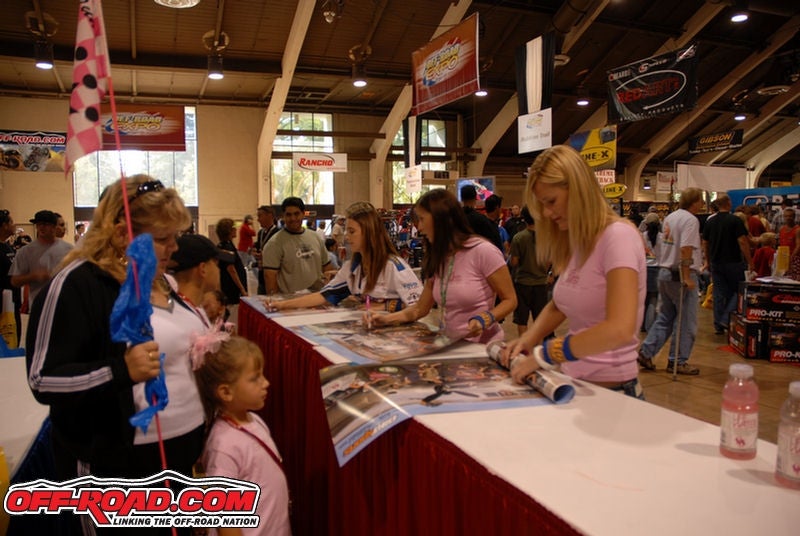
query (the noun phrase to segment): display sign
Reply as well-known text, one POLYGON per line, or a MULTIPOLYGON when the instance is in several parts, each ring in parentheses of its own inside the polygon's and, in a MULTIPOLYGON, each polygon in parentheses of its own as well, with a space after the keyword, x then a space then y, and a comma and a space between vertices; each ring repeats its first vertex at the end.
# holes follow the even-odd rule
POLYGON ((601 187, 606 185, 613 184, 616 179, 616 172, 612 168, 607 170, 599 170, 595 171, 595 177, 597 178, 598 182, 601 187))
POLYGON ((681 111, 693 108, 697 103, 696 56, 696 44, 676 51, 638 61, 607 71, 608 85, 608 123, 618 123, 640 120, 681 111))
POLYGON ((461 196, 461 188, 467 185, 471 185, 475 187, 477 196, 477 200, 476 207, 480 208, 483 207, 486 199, 495 193, 495 186, 496 176, 486 176, 484 177, 473 177, 463 178, 456 181, 456 194, 459 201, 462 201, 461 196))
POLYGON ((567 144, 577 150, 581 155, 589 166, 595 169, 614 169, 616 166, 616 142, 617 136, 616 125, 611 125, 606 127, 575 133, 569 137, 567 144))
POLYGON ((422 182, 422 165, 416 165, 405 169, 406 192, 410 194, 419 193, 421 192, 422 182))
POLYGON ((66 141, 66 134, 62 132, 20 131, 9 131, 1 130, 0 135, 0 170, 19 171, 64 171, 64 156, 66 141))
POLYGON ((732 149, 741 148, 743 144, 743 129, 735 129, 729 131, 689 138, 688 142, 689 154, 695 154, 732 149))
POLYGON ((458 25, 412 53, 413 75, 413 103, 412 115, 419 115, 453 101, 472 94, 480 88, 478 70, 478 14, 475 13, 458 25))
MULTIPOLYGON (((156 105, 146 104, 116 104, 117 124, 120 135, 120 145, 123 150, 162 151, 185 151, 185 118, 183 106, 156 105)), ((101 108, 102 150, 117 150, 111 109, 109 104, 103 104, 101 108)))
POLYGON ((347 153, 293 153, 292 158, 294 167, 306 171, 331 172, 347 172, 347 153))
POLYGON ((614 184, 609 184, 602 187, 603 194, 606 198, 610 199, 619 198, 624 194, 627 189, 627 185, 620 183, 612 183, 614 184))
POLYGON ((664 172, 660 171, 656 173, 656 193, 671 193, 672 189, 672 185, 677 182, 677 174, 674 172, 664 172))
POLYGON ((518 132, 518 150, 519 154, 542 150, 552 146, 552 108, 547 109, 524 115, 519 116, 517 120, 518 132))

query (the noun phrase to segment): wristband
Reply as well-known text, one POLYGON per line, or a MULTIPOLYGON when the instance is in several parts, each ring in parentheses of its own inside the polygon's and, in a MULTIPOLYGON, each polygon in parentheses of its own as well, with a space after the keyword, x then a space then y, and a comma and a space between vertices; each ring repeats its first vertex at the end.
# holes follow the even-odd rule
POLYGON ((485 311, 477 315, 473 316, 468 320, 475 320, 481 325, 481 329, 484 330, 495 322, 495 318, 493 314, 489 311, 485 311))
POLYGON ((577 361, 578 359, 571 351, 570 343, 572 335, 568 335, 564 340, 562 348, 564 356, 567 361, 577 361))
POLYGON ((547 340, 543 343, 544 353, 544 357, 547 362, 555 364, 559 364, 565 361, 566 359, 564 351, 564 338, 552 338, 547 340))

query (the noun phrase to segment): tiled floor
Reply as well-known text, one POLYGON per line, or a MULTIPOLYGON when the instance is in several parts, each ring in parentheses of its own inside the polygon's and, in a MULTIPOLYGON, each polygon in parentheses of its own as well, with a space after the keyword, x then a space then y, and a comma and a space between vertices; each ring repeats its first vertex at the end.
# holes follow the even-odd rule
MULTIPOLYGON (((718 425, 720 421, 721 392, 728 375, 728 366, 733 363, 746 362, 754 366, 754 376, 760 391, 759 438, 776 443, 780 406, 788 395, 788 386, 791 381, 800 381, 800 366, 774 363, 758 360, 746 360, 736 353, 723 349, 727 344, 727 335, 715 335, 713 331, 712 311, 700 308, 698 334, 690 362, 700 369, 700 374, 696 376, 678 375, 674 382, 671 373, 665 372, 669 340, 655 360, 657 371, 641 371, 639 376, 648 402, 718 425)), ((516 327, 508 320, 503 323, 508 339, 516 338, 516 327)))

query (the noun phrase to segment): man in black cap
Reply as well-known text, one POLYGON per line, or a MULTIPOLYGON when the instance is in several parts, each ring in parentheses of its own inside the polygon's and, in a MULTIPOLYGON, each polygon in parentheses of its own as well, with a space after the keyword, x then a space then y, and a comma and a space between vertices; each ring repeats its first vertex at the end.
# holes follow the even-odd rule
POLYGON ((177 239, 178 250, 172 254, 168 269, 176 281, 178 288, 178 303, 198 315, 206 326, 210 327, 207 315, 201 306, 205 293, 220 289, 220 272, 218 260, 228 258, 233 262, 233 255, 216 247, 206 236, 186 234, 177 239))
POLYGON ((28 303, 32 304, 39 291, 44 287, 61 261, 74 246, 57 238, 55 233, 58 217, 55 213, 49 210, 39 210, 30 221, 36 228, 36 239, 18 250, 9 272, 11 276, 11 284, 17 287, 28 285, 30 289, 28 303))
POLYGON ((477 192, 475 186, 470 183, 461 187, 460 192, 463 208, 470 226, 475 233, 486 238, 491 242, 496 245, 501 252, 505 253, 497 225, 484 215, 476 211, 475 208, 477 201, 477 192))

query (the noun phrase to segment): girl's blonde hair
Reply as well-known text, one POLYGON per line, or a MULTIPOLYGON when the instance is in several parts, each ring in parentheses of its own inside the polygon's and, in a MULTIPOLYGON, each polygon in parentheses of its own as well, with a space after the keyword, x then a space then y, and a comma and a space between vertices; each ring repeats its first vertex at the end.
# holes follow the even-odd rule
POLYGON ((264 358, 260 349, 254 342, 239 336, 232 336, 222 342, 217 351, 206 353, 201 366, 195 370, 195 376, 199 393, 205 410, 207 426, 211 425, 214 419, 220 411, 222 404, 217 395, 217 388, 223 384, 234 384, 251 364, 253 359, 257 368, 263 368, 264 358))
POLYGON ((362 252, 354 254, 354 262, 360 258, 362 270, 366 277, 364 292, 368 293, 373 290, 390 257, 398 255, 397 251, 390 239, 389 235, 373 205, 367 202, 357 202, 350 205, 346 211, 346 217, 356 222, 360 225, 363 236, 363 243, 362 252))
MULTIPOLYGON (((91 226, 77 246, 65 256, 60 266, 64 266, 77 259, 84 259, 97 265, 121 282, 126 278, 126 262, 125 251, 129 240, 126 233, 121 238, 117 232, 117 225, 125 221, 121 181, 117 180, 105 189, 95 210, 91 226)), ((126 178, 126 194, 129 203, 133 234, 138 235, 145 229, 185 229, 191 225, 191 216, 176 190, 164 187, 151 176, 139 174, 126 178)))
POLYGON ((619 219, 607 202, 603 195, 595 175, 576 150, 566 145, 557 145, 546 150, 538 156, 530 168, 526 188, 526 201, 534 217, 537 233, 537 260, 543 267, 551 263, 556 274, 563 272, 572 256, 577 254, 580 266, 588 259, 599 235, 611 223, 619 219), (568 190, 568 196, 568 230, 560 230, 552 220, 543 216, 543 207, 541 202, 535 195, 533 189, 538 182, 568 190))

